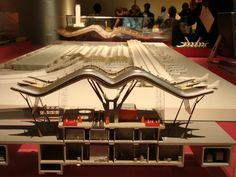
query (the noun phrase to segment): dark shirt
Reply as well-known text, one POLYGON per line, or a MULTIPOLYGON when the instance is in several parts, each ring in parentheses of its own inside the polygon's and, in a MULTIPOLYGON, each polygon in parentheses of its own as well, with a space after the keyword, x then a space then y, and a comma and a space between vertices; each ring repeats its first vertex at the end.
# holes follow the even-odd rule
POLYGON ((228 12, 233 11, 233 1, 231 0, 209 0, 209 2, 208 7, 214 18, 215 18, 213 24, 209 33, 206 30, 204 26, 199 17, 201 13, 202 7, 203 6, 199 3, 195 9, 190 12, 190 15, 188 19, 188 25, 192 25, 196 22, 197 24, 195 34, 196 32, 197 37, 201 37, 203 42, 209 42, 209 46, 212 47, 214 44, 216 40, 218 35, 217 24, 217 13, 222 12, 228 12))
POLYGON ((154 14, 152 12, 148 11, 147 12, 143 12, 142 16, 144 17, 143 22, 143 27, 152 28, 154 25, 154 14))
POLYGON ((181 20, 186 22, 186 24, 190 15, 190 9, 186 9, 188 10, 182 10, 179 14, 179 15, 181 18, 181 20))

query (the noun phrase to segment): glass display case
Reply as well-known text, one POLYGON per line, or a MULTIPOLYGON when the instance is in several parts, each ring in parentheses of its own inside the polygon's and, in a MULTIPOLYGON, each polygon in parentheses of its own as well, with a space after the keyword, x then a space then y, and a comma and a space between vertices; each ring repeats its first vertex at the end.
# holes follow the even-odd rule
POLYGON ((137 39, 142 41, 159 42, 170 42, 171 38, 172 28, 170 27, 160 27, 159 25, 155 25, 151 28, 144 27, 144 23, 148 17, 120 17, 98 16, 81 16, 80 21, 77 20, 76 16, 72 15, 66 15, 66 28, 62 29, 57 29, 57 33, 64 39, 68 40, 93 41, 125 41, 131 39, 137 39))

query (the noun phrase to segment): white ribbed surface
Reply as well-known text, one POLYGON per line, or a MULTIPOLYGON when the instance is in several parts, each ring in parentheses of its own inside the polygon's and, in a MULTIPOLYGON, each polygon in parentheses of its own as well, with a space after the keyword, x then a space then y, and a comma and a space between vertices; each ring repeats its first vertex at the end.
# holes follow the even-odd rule
MULTIPOLYGON (((33 71, 17 71, 0 69, 0 88, 1 94, 0 105, 22 105, 26 106, 25 102, 19 94, 10 90, 10 87, 15 86, 17 82, 20 82, 30 76, 32 76, 47 80, 53 80, 61 77, 81 67, 85 64, 96 64, 103 67, 109 71, 113 70, 117 70, 128 65, 134 65, 142 68, 154 74, 167 79, 178 79, 178 77, 201 77, 209 72, 209 78, 207 84, 210 84, 217 80, 221 81, 219 87, 214 94, 208 95, 200 102, 192 119, 209 120, 236 120, 236 95, 235 93, 236 87, 228 82, 191 61, 187 59, 182 55, 162 43, 141 43, 137 41, 128 41, 128 43, 88 42, 63 42, 60 44, 55 44, 36 51, 15 59, 17 65, 21 61, 36 64, 46 62, 51 63, 59 58, 57 57, 79 54, 83 54, 85 58, 86 62, 80 61, 79 57, 75 57, 78 62, 70 66, 51 73, 46 73, 44 69, 33 71), (94 57, 86 59, 86 55, 94 57), (130 60, 131 64, 124 60, 130 60)), ((101 104, 86 80, 83 80, 66 88, 67 106, 101 108, 101 104)), ((151 87, 136 87, 127 99, 127 103, 134 103, 141 108, 152 108, 156 106, 157 102, 157 98, 155 88, 151 87)), ((175 114, 181 100, 169 94, 165 93, 165 110, 166 119, 174 119, 175 114)), ((60 91, 43 98, 47 105, 58 105, 60 102, 60 91)), ((118 90, 108 90, 108 95, 114 95, 118 90)), ((187 115, 183 110, 181 114, 181 119, 186 119, 187 115)))
POLYGON ((172 80, 172 77, 170 75, 162 66, 157 60, 155 56, 151 54, 148 48, 139 41, 135 40, 130 40, 129 42, 128 40, 128 45, 131 51, 132 51, 133 57, 132 57, 136 67, 137 65, 138 67, 143 66, 145 70, 149 71, 150 72, 154 75, 157 76, 162 77, 170 81, 172 80))

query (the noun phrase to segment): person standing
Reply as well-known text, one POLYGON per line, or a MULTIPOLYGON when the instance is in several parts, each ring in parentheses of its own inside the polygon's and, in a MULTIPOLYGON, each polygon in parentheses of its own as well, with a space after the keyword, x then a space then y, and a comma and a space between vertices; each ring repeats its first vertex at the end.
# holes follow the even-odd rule
POLYGON ((144 18, 143 21, 143 27, 146 28, 152 28, 154 25, 154 19, 155 19, 154 15, 150 10, 151 7, 150 3, 145 3, 144 6, 144 12, 142 14, 144 18))
POLYGON ((190 8, 188 3, 186 2, 182 4, 182 9, 180 13, 177 14, 180 16, 181 20, 187 22, 188 20, 188 18, 190 14, 190 8))
POLYGON ((169 28, 173 27, 174 23, 178 20, 176 20, 177 9, 173 6, 171 6, 168 10, 169 18, 168 18, 162 23, 161 27, 164 28, 169 28))
POLYGON ((158 26, 162 26, 161 25, 168 17, 166 10, 166 8, 167 7, 163 6, 161 8, 161 13, 158 17, 156 22, 158 26))
POLYGON ((88 18, 86 20, 86 26, 95 25, 105 26, 105 23, 103 19, 97 19, 96 16, 101 16, 102 7, 100 3, 95 3, 93 6, 93 13, 89 14, 88 18))
POLYGON ((137 4, 133 4, 135 5, 132 5, 130 10, 129 11, 129 26, 127 26, 133 29, 140 29, 142 28, 142 24, 143 16, 139 6, 137 4))
POLYGON ((233 1, 231 0, 216 0, 218 1, 212 0, 202 0, 202 2, 197 4, 195 0, 191 0, 190 5, 191 13, 188 20, 188 25, 192 25, 195 23, 197 24, 195 32, 197 38, 201 38, 203 42, 209 42, 209 47, 213 47, 213 45, 214 45, 218 35, 217 24, 217 14, 220 12, 229 12, 233 11, 233 1), (203 8, 203 7, 208 8, 214 18, 214 21, 211 28, 209 32, 205 29, 204 25, 201 20, 200 17, 201 12, 203 8))

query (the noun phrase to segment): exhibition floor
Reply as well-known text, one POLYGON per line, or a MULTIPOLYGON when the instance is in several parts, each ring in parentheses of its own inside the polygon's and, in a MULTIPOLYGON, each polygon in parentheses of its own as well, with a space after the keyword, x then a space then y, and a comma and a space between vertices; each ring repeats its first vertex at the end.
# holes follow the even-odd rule
MULTIPOLYGON (((186 156, 185 163, 183 168, 178 167, 166 166, 79 166, 81 167, 73 166, 69 166, 65 168, 64 173, 65 176, 81 176, 94 177, 96 176, 135 177, 151 176, 166 177, 232 177, 236 176, 235 169, 236 159, 235 150, 236 150, 233 146, 232 163, 230 167, 212 167, 204 168, 197 164, 197 161, 190 148, 186 148, 185 153, 187 154, 186 156)), ((41 176, 43 175, 38 175, 37 153, 37 145, 33 144, 29 145, 28 144, 24 145, 9 145, 9 151, 10 157, 8 166, 0 166, 0 173, 2 177, 15 176, 41 176)), ((14 49, 10 47, 5 48, 5 47, 0 48, 0 63, 28 52, 38 48, 38 46, 32 46, 30 43, 26 42, 21 45, 20 44, 14 45, 14 49)), ((236 77, 222 70, 218 65, 214 64, 208 63, 206 57, 188 57, 192 60, 227 80, 236 85, 236 77)), ((236 122, 217 122, 235 141, 236 139, 236 135, 235 131, 236 127, 236 122)), ((46 174, 44 176, 59 176, 56 174, 46 174)))

